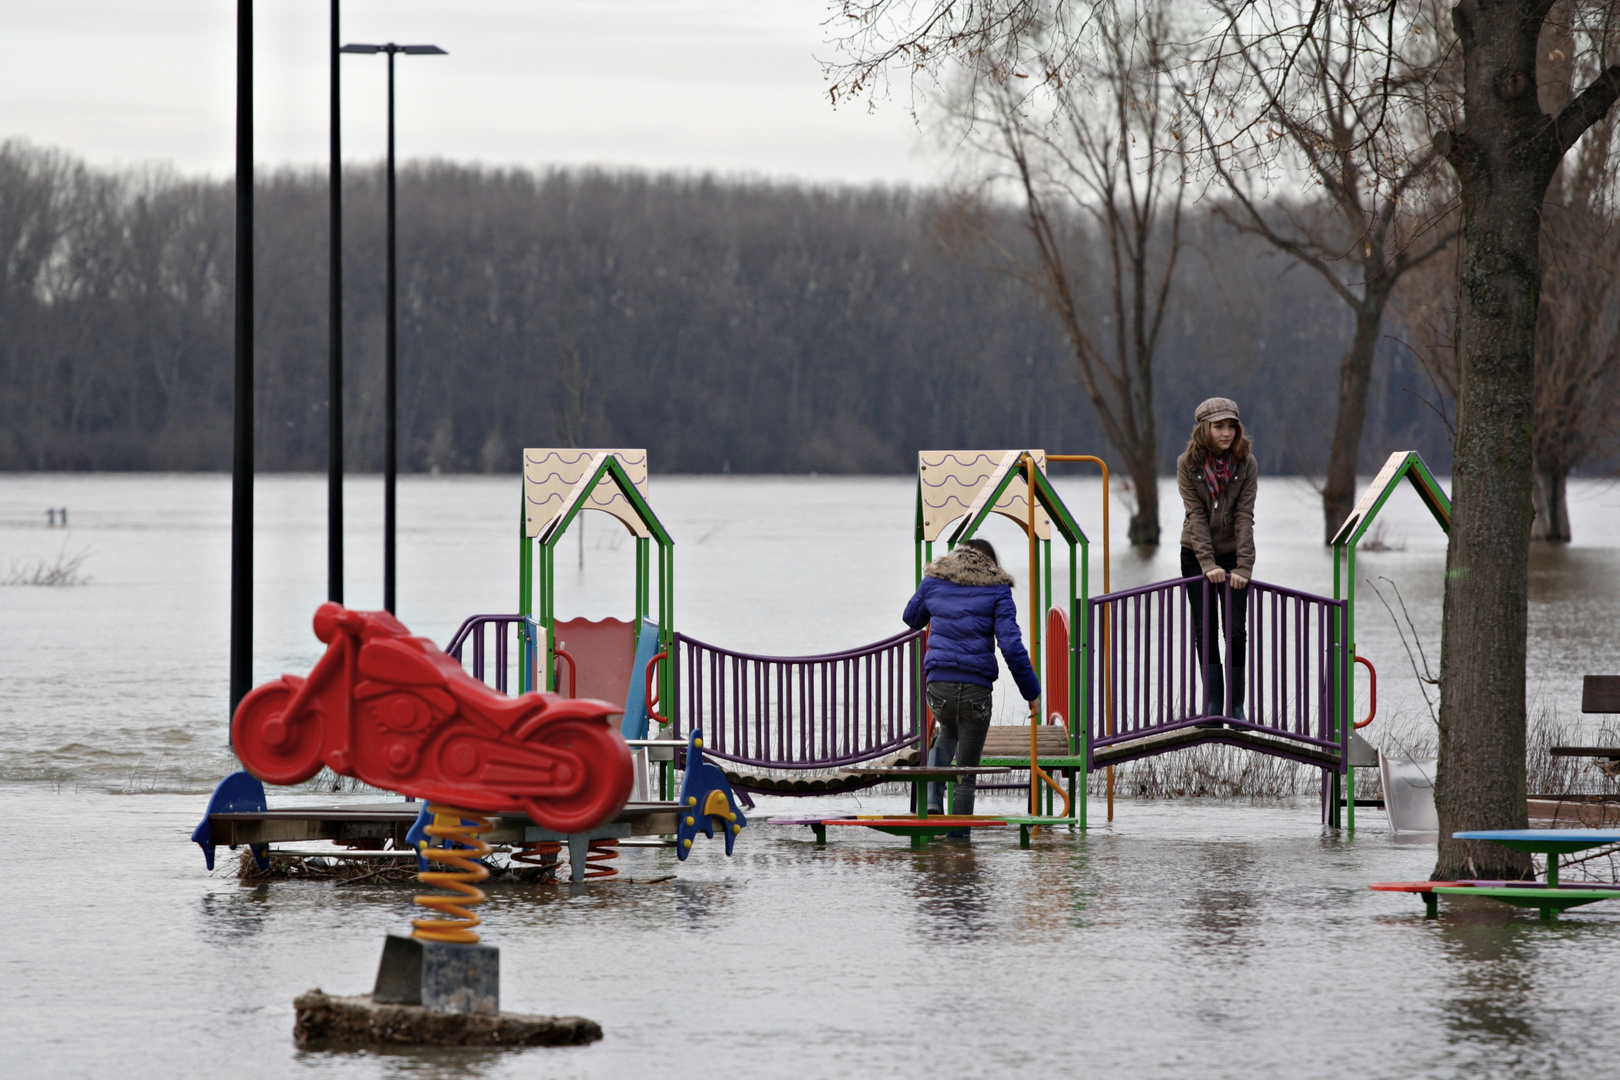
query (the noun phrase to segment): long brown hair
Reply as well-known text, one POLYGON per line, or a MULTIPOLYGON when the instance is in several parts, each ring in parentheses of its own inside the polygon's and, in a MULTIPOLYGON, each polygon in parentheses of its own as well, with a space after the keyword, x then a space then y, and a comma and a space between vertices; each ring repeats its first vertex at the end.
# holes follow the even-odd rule
MULTIPOLYGON (((1196 424, 1191 433, 1186 452, 1189 463, 1195 471, 1201 470, 1210 455, 1217 451, 1212 432, 1213 421, 1203 421, 1196 424)), ((1241 421, 1233 419, 1233 423, 1237 424, 1238 430, 1230 451, 1238 462, 1249 456, 1251 441, 1245 432, 1241 421)))

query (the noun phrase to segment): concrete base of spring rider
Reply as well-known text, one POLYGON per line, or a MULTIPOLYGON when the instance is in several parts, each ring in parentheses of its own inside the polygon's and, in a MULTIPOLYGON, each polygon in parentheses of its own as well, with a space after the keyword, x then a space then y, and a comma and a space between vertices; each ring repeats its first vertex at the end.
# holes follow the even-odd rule
POLYGON ((504 1047, 585 1045, 602 1039, 602 1029, 596 1022, 580 1017, 558 1017, 504 1013, 495 1014, 441 1013, 413 1005, 376 1003, 371 995, 332 996, 316 988, 295 999, 295 1041, 302 1046, 375 1045, 415 1045, 504 1047))
POLYGON ((338 998, 315 989, 296 999, 295 1039, 299 1044, 501 1046, 554 1046, 586 1044, 602 1038, 600 1025, 580 1017, 556 1017, 503 1013, 499 1009, 499 949, 488 945, 439 942, 398 935, 387 936, 373 994, 338 998))
POLYGON ((499 949, 491 945, 452 943, 391 934, 386 938, 372 997, 379 1004, 419 1005, 431 1012, 499 1015, 499 949))

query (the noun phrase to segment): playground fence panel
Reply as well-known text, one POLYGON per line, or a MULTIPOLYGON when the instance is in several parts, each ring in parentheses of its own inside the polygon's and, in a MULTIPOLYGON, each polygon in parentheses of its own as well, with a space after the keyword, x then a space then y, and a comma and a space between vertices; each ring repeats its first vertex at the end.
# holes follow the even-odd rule
POLYGON ((705 754, 732 762, 765 768, 799 770, 844 768, 897 752, 917 742, 924 722, 921 665, 924 631, 910 631, 851 651, 805 657, 769 657, 723 649, 677 633, 671 646, 672 688, 671 719, 681 739, 695 726, 705 733, 705 754))
POLYGON ((484 614, 467 617, 444 651, 468 668, 472 676, 504 693, 509 693, 510 676, 518 674, 517 663, 522 650, 513 648, 524 632, 527 617, 519 614, 484 614), (470 643, 471 660, 464 660, 463 654, 470 643), (509 632, 509 626, 518 628, 516 634, 509 632))
POLYGON ((1213 715, 1233 727, 1278 737, 1322 751, 1341 752, 1345 736, 1337 721, 1350 662, 1342 643, 1345 603, 1252 580, 1246 589, 1216 590, 1204 576, 1157 583, 1093 598, 1089 604, 1090 691, 1089 732, 1093 750, 1207 722, 1213 715), (1228 684, 1219 714, 1207 710, 1206 693, 1210 671, 1230 655, 1233 643, 1231 614, 1235 604, 1247 604, 1247 656, 1242 678, 1245 720, 1228 720, 1233 688, 1228 684), (1219 616, 1219 638, 1206 634, 1207 656, 1201 654, 1192 619, 1194 605, 1219 616))

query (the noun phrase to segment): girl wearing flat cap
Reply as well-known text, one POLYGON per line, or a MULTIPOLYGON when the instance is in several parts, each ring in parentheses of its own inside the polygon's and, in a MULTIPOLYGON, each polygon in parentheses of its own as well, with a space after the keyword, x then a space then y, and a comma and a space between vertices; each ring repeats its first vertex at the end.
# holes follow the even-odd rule
POLYGON ((1237 404, 1229 398, 1211 397, 1195 409, 1195 424, 1186 451, 1177 460, 1178 487, 1185 507, 1185 521, 1181 537, 1181 571, 1184 578, 1203 576, 1211 583, 1207 589, 1189 587, 1194 637, 1205 680, 1206 706, 1204 715, 1243 719, 1246 642, 1247 586, 1252 576, 1255 556, 1253 517, 1259 468, 1241 424, 1237 404), (1229 641, 1223 672, 1221 614, 1230 609, 1229 641))

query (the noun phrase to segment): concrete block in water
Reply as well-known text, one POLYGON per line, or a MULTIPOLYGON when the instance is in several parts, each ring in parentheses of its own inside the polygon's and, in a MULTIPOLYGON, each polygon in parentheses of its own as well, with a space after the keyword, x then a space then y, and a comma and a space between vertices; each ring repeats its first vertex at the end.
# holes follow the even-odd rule
POLYGON ((494 946, 427 941, 400 935, 387 936, 372 997, 379 1004, 417 1005, 433 1013, 499 1015, 499 950, 494 946))
POLYGON ((314 989, 295 999, 295 1041, 300 1045, 330 1045, 561 1046, 583 1045, 602 1039, 602 1030, 596 1022, 580 1017, 557 1017, 508 1013, 490 1014, 432 1012, 422 1006, 379 1002, 369 995, 336 996, 314 989))

